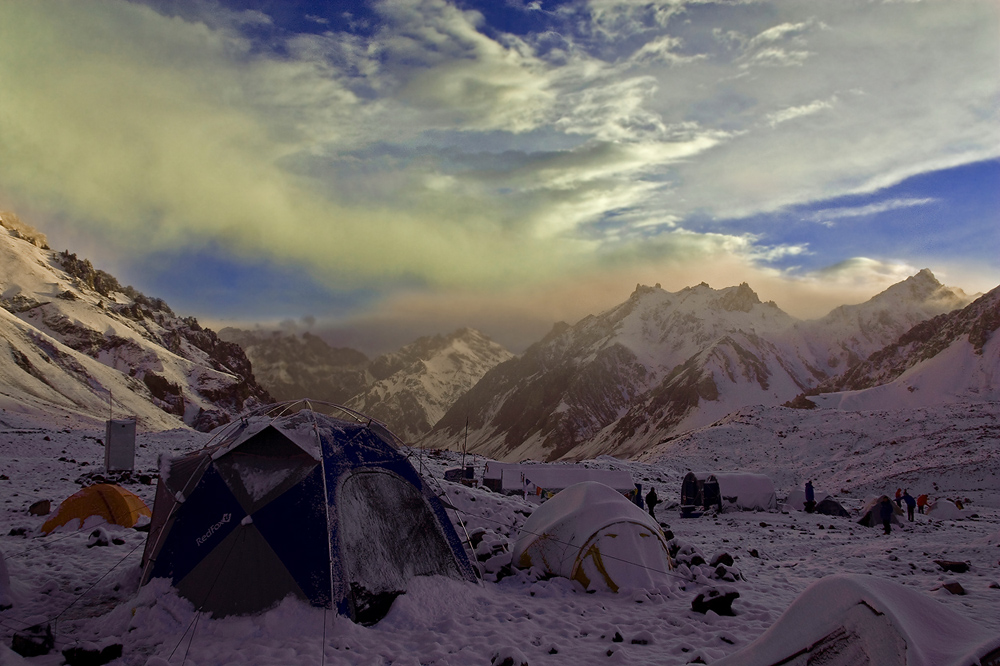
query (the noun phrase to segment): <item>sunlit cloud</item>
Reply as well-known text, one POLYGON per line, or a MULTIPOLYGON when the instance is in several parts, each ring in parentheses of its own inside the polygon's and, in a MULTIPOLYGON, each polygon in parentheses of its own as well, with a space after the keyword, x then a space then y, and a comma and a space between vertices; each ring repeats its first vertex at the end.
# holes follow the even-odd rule
POLYGON ((843 207, 819 210, 806 216, 806 220, 828 225, 833 225, 835 220, 849 218, 866 217, 889 211, 907 208, 930 205, 939 202, 933 198, 908 198, 906 199, 895 199, 854 207, 843 207))
MULTIPOLYGON (((223 3, 196 3, 181 17, 125 0, 53 0, 49 3, 0 3, 0 205, 40 216, 33 221, 57 238, 60 224, 89 239, 106 260, 212 246, 245 262, 295 267, 332 292, 366 291, 378 302, 466 290, 491 298, 515 292, 556 307, 538 291, 561 283, 590 284, 639 276, 700 282, 711 264, 713 276, 753 277, 776 293, 782 280, 796 288, 880 286, 928 258, 831 256, 821 243, 745 229, 740 220, 806 207, 805 220, 835 231, 837 222, 911 208, 947 207, 943 197, 881 194, 906 178, 1000 156, 1000 8, 994 3, 740 3, 579 1, 548 10, 538 3, 503 7, 527 21, 515 31, 489 22, 492 12, 444 0, 381 0, 366 6, 373 17, 361 31, 346 31, 320 10, 303 17, 316 31, 286 33, 264 11, 229 11, 223 3), (851 194, 872 197, 849 207, 823 204, 851 194), (853 262, 821 274, 809 267, 853 262)), ((618 294, 610 284, 594 293, 618 294)))

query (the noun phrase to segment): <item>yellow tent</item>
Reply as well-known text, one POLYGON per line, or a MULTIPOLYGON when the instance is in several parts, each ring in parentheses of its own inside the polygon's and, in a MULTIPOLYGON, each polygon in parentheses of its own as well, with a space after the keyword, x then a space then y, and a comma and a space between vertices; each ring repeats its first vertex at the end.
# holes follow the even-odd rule
POLYGON ((47 534, 75 519, 79 519, 81 527, 86 519, 95 515, 102 516, 108 523, 129 527, 133 527, 141 516, 151 516, 151 511, 140 497, 119 486, 110 484, 96 484, 83 489, 63 501, 53 516, 43 524, 42 531, 47 534))

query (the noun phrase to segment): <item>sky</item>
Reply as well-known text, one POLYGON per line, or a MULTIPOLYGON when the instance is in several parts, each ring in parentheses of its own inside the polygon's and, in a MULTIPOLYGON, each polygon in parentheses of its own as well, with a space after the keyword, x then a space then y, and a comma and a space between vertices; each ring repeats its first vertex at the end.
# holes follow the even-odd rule
POLYGON ((839 304, 860 302, 923 268, 972 294, 1000 285, 1000 4, 993 0, 861 1, 386 0, 377 2, 302 2, 295 0, 44 0, 0 4, 0 205, 46 233, 54 250, 70 249, 132 286, 211 326, 273 326, 318 332, 332 342, 378 354, 424 336, 472 325, 517 353, 543 336, 557 320, 571 322, 621 303, 640 282, 673 291, 705 281, 717 289, 745 282, 795 317, 820 317, 839 304))

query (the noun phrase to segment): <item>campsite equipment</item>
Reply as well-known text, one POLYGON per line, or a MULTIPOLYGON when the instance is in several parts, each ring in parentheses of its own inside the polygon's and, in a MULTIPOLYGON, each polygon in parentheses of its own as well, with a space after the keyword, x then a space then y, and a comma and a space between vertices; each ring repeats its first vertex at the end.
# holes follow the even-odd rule
POLYGON ((201 450, 163 462, 143 564, 143 584, 156 577, 168 577, 183 597, 216 616, 253 613, 272 607, 291 593, 315 606, 334 609, 360 623, 373 623, 381 619, 414 575, 446 575, 459 579, 476 580, 469 559, 440 501, 398 449, 395 437, 381 424, 346 408, 330 405, 344 413, 344 420, 313 411, 310 400, 268 406, 220 431, 216 442, 201 450))
POLYGON ((90 516, 100 516, 109 524, 114 524, 132 528, 142 516, 151 517, 151 512, 143 500, 133 493, 120 486, 112 484, 96 484, 82 489, 62 502, 54 514, 42 525, 42 532, 48 534, 58 527, 65 525, 75 519, 80 521, 78 528, 82 526, 90 516))
POLYGON ((610 470, 587 467, 583 464, 549 464, 541 463, 523 464, 488 461, 484 470, 483 485, 490 489, 507 495, 525 493, 544 500, 577 483, 588 481, 598 482, 610 487, 624 495, 632 497, 635 492, 635 484, 629 472, 624 470, 610 470))
POLYGON ((812 664, 863 666, 964 666, 1000 663, 1000 636, 972 622, 931 597, 910 587, 869 575, 837 574, 820 579, 804 591, 766 632, 745 648, 714 663, 718 666, 805 666, 812 664))
POLYGON ((134 471, 136 428, 136 418, 130 419, 114 419, 106 421, 104 463, 106 471, 134 471))
POLYGON ((953 501, 945 498, 941 498, 928 505, 925 510, 926 515, 936 519, 962 519, 972 515, 972 511, 961 508, 953 501))
POLYGON ((827 515, 843 517, 851 517, 849 512, 839 503, 832 498, 828 496, 818 503, 816 507, 816 513, 827 515))
POLYGON ((742 510, 751 511, 777 511, 777 501, 773 483, 770 478, 762 474, 734 472, 688 472, 682 481, 681 492, 681 512, 690 515, 694 512, 684 507, 695 507, 705 509, 716 508, 720 511, 742 510))
MULTIPOLYGON (((882 527, 882 522, 879 516, 879 506, 882 496, 878 496, 870 499, 864 506, 861 512, 861 517, 857 522, 862 525, 870 527, 882 527)), ((892 502, 893 512, 890 521, 891 524, 900 525, 902 524, 898 517, 903 515, 902 509, 892 502)))
POLYGON ((539 506, 525 522, 512 551, 512 563, 521 568, 538 566, 553 574, 576 580, 589 589, 609 589, 616 592, 624 587, 649 589, 659 584, 658 578, 672 568, 666 542, 658 524, 646 513, 614 489, 597 482, 587 481, 570 486, 539 506))

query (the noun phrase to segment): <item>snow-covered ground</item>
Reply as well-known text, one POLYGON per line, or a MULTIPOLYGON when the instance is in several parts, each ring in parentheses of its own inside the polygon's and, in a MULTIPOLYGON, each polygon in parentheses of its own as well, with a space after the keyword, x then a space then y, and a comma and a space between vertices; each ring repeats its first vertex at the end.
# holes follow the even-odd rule
MULTIPOLYGON (((628 470, 646 488, 654 484, 663 503, 656 512, 682 547, 679 566, 652 589, 586 593, 578 583, 519 570, 504 576, 505 553, 533 505, 520 499, 440 481, 440 486, 474 540, 486 574, 480 585, 439 578, 415 579, 382 621, 368 628, 291 599, 260 616, 213 619, 201 615, 160 580, 137 590, 144 533, 133 529, 101 527, 121 544, 87 548, 94 527, 39 536, 45 517, 28 515, 28 507, 39 499, 52 499, 53 507, 78 489, 81 476, 101 471, 103 422, 67 413, 57 419, 11 410, 0 411, 0 545, 10 577, 11 608, 0 611, 0 664, 62 664, 59 653, 23 660, 9 650, 13 633, 39 621, 52 622, 57 651, 82 643, 122 643, 124 654, 114 664, 252 664, 449 665, 488 664, 495 654, 523 655, 530 664, 662 664, 714 663, 758 638, 812 582, 834 573, 862 574, 895 581, 1000 636, 1000 480, 997 476, 1000 406, 991 403, 925 408, 908 414, 749 408, 717 425, 668 442, 638 462, 603 457, 588 464, 603 468, 628 470), (771 474, 781 498, 813 478, 820 496, 829 492, 855 513, 871 493, 891 493, 901 485, 939 497, 962 497, 968 509, 963 520, 938 520, 921 515, 886 535, 848 519, 796 512, 734 513, 681 520, 674 507, 683 473, 689 469, 740 469, 771 474), (691 600, 712 588, 738 591, 734 616, 695 613, 691 600), (718 580, 711 566, 690 564, 697 553, 710 562, 722 552, 733 556, 737 580, 718 580), (971 570, 962 574, 944 572, 933 560, 968 561, 971 570), (968 594, 957 597, 941 585, 958 581, 968 594)), ((136 467, 147 472, 157 469, 157 456, 200 448, 209 435, 186 430, 139 433, 136 467)), ((412 450, 412 460, 427 476, 439 479, 461 454, 412 450)), ((136 482, 125 485, 152 505, 155 486, 136 482)), ((473 460, 481 475, 484 459, 473 460)))

